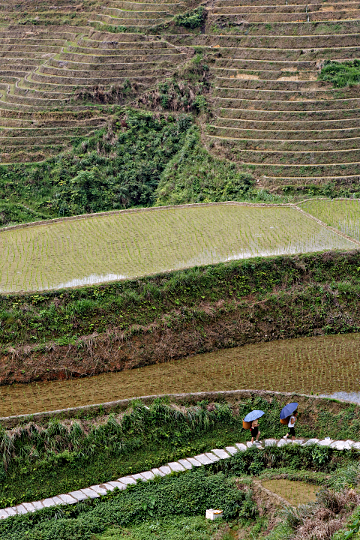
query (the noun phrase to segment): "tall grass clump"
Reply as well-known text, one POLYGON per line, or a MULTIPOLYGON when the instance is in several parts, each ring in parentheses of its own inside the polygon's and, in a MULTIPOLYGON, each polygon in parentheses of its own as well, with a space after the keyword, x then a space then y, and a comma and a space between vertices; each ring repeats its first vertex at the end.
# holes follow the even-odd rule
POLYGON ((157 444, 164 441, 171 442, 173 449, 185 442, 195 433, 207 432, 223 422, 233 424, 237 423, 228 404, 217 404, 211 410, 207 409, 205 403, 190 407, 185 410, 179 410, 159 400, 155 400, 151 407, 144 406, 142 402, 134 402, 132 408, 121 417, 116 417, 111 413, 105 422, 93 423, 88 426, 77 421, 65 424, 57 418, 52 418, 46 428, 31 422, 24 426, 20 426, 8 431, 2 428, 0 434, 0 451, 3 465, 6 470, 13 463, 18 464, 45 463, 59 461, 65 451, 75 459, 105 451, 110 454, 116 454, 129 452, 145 444, 157 444))

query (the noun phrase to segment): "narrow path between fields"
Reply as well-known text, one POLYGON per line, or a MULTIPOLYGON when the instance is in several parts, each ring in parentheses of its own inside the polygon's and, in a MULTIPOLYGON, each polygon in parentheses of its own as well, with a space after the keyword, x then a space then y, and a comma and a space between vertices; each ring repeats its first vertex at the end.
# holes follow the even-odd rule
POLYGON ((193 468, 211 464, 221 460, 229 458, 236 453, 246 451, 248 448, 255 447, 259 449, 263 449, 268 446, 274 446, 280 447, 290 444, 298 444, 302 446, 307 446, 316 444, 322 446, 328 446, 337 450, 344 451, 353 449, 360 452, 360 442, 355 442, 350 440, 344 441, 335 441, 328 438, 323 440, 315 439, 300 439, 293 441, 282 439, 266 439, 263 444, 238 443, 234 446, 229 446, 224 449, 214 449, 209 452, 173 462, 167 463, 166 465, 136 474, 122 477, 114 481, 107 482, 103 484, 91 486, 64 494, 60 494, 54 497, 6 508, 0 510, 0 519, 5 519, 12 516, 25 514, 46 508, 61 505, 75 504, 84 500, 98 498, 116 489, 122 490, 126 489, 128 485, 134 484, 139 481, 146 481, 151 480, 158 476, 162 477, 177 472, 183 472, 193 468))

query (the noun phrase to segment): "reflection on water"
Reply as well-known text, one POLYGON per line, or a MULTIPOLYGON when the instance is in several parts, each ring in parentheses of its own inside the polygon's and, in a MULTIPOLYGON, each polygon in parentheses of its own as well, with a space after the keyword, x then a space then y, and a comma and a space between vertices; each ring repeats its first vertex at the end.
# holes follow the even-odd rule
POLYGON ((125 275, 114 274, 110 274, 102 275, 92 274, 88 276, 83 278, 77 278, 70 281, 59 284, 55 286, 47 287, 47 289, 54 288, 58 289, 70 287, 76 287, 86 285, 92 285, 96 283, 100 283, 104 282, 120 280, 129 278, 125 275))
POLYGON ((324 397, 342 400, 360 404, 360 392, 353 392, 349 393, 341 391, 337 392, 335 392, 331 394, 324 394, 320 395, 320 397, 324 397))

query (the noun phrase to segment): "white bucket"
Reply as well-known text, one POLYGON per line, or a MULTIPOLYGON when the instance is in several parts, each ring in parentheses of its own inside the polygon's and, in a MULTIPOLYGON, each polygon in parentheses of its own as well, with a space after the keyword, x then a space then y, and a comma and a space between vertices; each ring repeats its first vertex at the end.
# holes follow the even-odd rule
POLYGON ((223 517, 223 511, 218 509, 207 509, 206 512, 206 519, 214 520, 223 517))

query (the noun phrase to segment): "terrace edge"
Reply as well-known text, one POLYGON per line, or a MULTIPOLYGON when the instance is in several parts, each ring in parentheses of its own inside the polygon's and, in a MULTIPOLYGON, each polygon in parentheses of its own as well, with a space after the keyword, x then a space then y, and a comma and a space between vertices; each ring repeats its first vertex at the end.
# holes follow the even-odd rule
POLYGON ((278 396, 293 398, 298 397, 313 400, 316 402, 331 402, 348 404, 352 404, 356 407, 360 407, 360 405, 344 400, 312 395, 303 394, 295 392, 282 392, 267 390, 243 389, 238 390, 203 392, 197 392, 173 394, 164 394, 141 396, 97 404, 87 405, 57 410, 40 412, 27 415, 17 415, 5 417, 0 417, 0 425, 6 428, 12 428, 21 423, 25 423, 36 420, 40 421, 52 418, 77 418, 83 413, 98 413, 99 415, 108 414, 116 410, 121 411, 125 410, 136 400, 141 400, 144 405, 150 404, 157 399, 162 398, 170 398, 173 402, 180 403, 194 404, 202 400, 208 400, 217 401, 224 399, 231 401, 257 396, 258 397, 270 398, 278 396))

